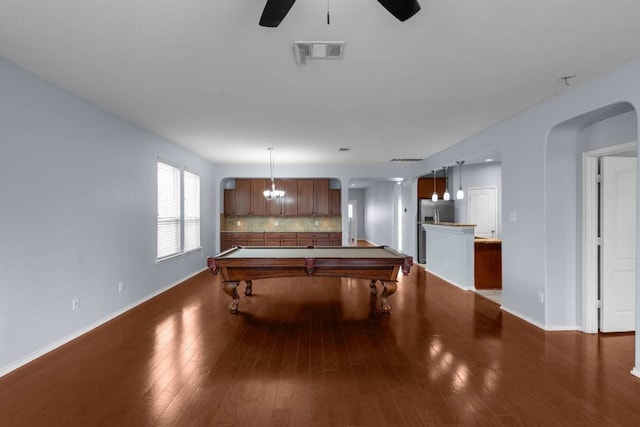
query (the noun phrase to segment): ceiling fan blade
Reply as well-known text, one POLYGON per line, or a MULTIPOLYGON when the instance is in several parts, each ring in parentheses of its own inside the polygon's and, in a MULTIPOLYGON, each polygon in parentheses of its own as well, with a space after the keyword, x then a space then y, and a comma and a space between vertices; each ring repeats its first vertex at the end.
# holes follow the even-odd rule
POLYGON ((260 26, 269 27, 277 27, 285 17, 295 2, 295 0, 268 0, 264 8, 259 24, 260 26))
POLYGON ((394 16, 399 20, 403 22, 410 18, 420 10, 420 6, 417 0, 378 0, 378 2, 394 16))

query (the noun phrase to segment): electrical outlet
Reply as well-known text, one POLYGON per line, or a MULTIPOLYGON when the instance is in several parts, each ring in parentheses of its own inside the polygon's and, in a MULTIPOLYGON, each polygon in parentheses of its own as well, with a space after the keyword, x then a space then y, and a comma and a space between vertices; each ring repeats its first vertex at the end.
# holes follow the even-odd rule
POLYGON ((277 220, 275 220, 275 226, 278 226, 279 225, 279 221, 277 220))
POLYGON ((538 292, 538 298, 540 303, 543 304, 544 304, 544 293, 542 292, 538 292))
POLYGON ((118 284, 118 292, 121 293, 123 291, 124 287, 124 282, 122 281, 121 280, 118 284))
POLYGON ((72 301, 72 311, 79 309, 79 298, 73 298, 72 301))

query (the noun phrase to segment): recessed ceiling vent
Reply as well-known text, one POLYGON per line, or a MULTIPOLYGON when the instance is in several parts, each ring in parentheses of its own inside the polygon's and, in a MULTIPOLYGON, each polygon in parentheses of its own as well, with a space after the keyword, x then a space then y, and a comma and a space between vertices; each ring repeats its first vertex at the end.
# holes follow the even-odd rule
POLYGON ((418 162, 424 159, 412 158, 395 158, 390 160, 392 161, 390 162, 418 162))
POLYGON ((294 55, 298 64, 306 65, 306 59, 342 59, 344 51, 344 46, 345 42, 293 42, 293 49, 294 55))

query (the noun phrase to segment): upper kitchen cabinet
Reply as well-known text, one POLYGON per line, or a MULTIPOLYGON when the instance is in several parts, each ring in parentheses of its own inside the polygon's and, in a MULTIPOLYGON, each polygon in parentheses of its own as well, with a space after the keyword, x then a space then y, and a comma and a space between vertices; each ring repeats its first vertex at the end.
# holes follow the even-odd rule
POLYGON ((232 215, 236 213, 235 204, 236 206, 235 199, 236 195, 235 194, 235 190, 231 189, 224 189, 223 209, 224 215, 232 215))
POLYGON ((298 180, 294 179, 282 179, 280 188, 286 193, 282 199, 281 203, 282 209, 281 213, 285 215, 298 215, 298 207, 297 203, 298 197, 298 180))
MULTIPOLYGON (((274 179, 275 189, 284 191, 285 195, 281 198, 277 198, 267 202, 269 215, 294 215, 298 214, 297 201, 298 185, 297 180, 293 179, 274 179)), ((268 180, 269 189, 271 184, 270 180, 268 180)))
MULTIPOLYGON (((418 178, 418 199, 431 199, 434 191, 434 181, 433 177, 429 178, 424 178, 418 178)), ((442 199, 445 191, 446 185, 446 178, 435 178, 435 189, 439 199, 442 199)))
POLYGON ((245 179, 235 179, 235 215, 249 215, 251 212, 251 201, 252 197, 251 192, 251 180, 245 179))
MULTIPOLYGON (((266 188, 266 179, 236 179, 234 194, 235 207, 232 214, 239 215, 263 215, 267 213, 267 207, 266 200, 263 193, 266 188)), ((229 191, 229 196, 225 190, 225 205, 224 210, 225 214, 232 210, 226 207, 228 199, 232 199, 229 191)))
POLYGON ((298 200, 297 204, 298 210, 298 214, 305 215, 318 215, 329 214, 329 179, 300 179, 298 182, 298 200))
POLYGON ((225 215, 267 215, 271 216, 280 215, 324 215, 341 216, 341 191, 338 187, 339 183, 333 182, 327 178, 318 178, 314 179, 274 179, 276 189, 285 191, 284 197, 267 201, 263 194, 265 190, 271 189, 271 179, 234 179, 235 188, 224 189, 224 202, 223 211, 225 215))
POLYGON ((260 179, 251 179, 251 210, 250 214, 255 215, 265 215, 267 212, 267 202, 263 192, 267 189, 267 185, 270 185, 270 180, 260 179))
POLYGON ((341 215, 341 189, 329 189, 329 193, 330 215, 341 215))

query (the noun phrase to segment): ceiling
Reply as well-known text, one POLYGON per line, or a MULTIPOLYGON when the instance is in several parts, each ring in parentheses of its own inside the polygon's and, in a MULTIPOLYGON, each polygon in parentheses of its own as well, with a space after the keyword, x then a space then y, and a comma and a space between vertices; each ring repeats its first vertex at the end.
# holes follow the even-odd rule
POLYGON ((630 0, 420 0, 421 11, 404 23, 398 21, 375 0, 298 0, 279 28, 257 26, 266 0, 46 0, 0 0, 0 55, 134 123, 199 154, 217 164, 268 162, 268 147, 273 145, 276 162, 289 163, 387 164, 393 159, 423 159, 539 102, 568 89, 559 78, 575 73, 574 87, 640 56, 640 1, 630 0), (293 41, 346 41, 342 60, 308 60, 306 66, 296 63, 292 49, 293 41), (327 3, 330 7, 331 25, 326 24, 327 3))

